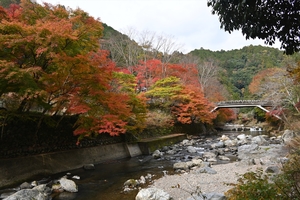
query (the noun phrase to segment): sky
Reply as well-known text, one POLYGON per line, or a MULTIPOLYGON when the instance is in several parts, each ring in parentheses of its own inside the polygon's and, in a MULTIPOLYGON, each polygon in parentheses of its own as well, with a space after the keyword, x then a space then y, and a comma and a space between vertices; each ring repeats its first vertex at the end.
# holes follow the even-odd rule
MULTIPOLYGON (((235 31, 230 34, 221 29, 218 15, 211 15, 211 7, 207 7, 207 0, 37 0, 38 3, 46 2, 55 5, 60 4, 73 9, 80 8, 95 18, 99 18, 101 22, 105 23, 116 30, 125 34, 130 30, 134 30, 138 32, 142 32, 146 31, 170 38, 180 46, 180 52, 187 53, 193 50, 202 48, 214 51, 223 50, 241 49, 245 46, 254 45, 261 45, 266 46, 263 40, 256 39, 247 41, 240 31, 235 31)), ((271 47, 280 48, 280 44, 277 42, 271 47)))

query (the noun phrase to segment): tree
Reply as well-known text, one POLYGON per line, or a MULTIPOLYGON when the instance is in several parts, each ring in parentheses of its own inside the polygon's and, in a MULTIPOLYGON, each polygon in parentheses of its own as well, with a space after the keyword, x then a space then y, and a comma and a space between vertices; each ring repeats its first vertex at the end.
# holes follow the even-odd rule
POLYGON ((217 77, 218 72, 219 70, 216 61, 212 60, 214 59, 207 58, 203 60, 200 60, 199 57, 191 55, 187 55, 185 58, 180 61, 181 64, 185 66, 186 66, 190 65, 194 67, 196 71, 195 72, 197 75, 197 79, 199 83, 199 85, 205 94, 206 94, 207 90, 212 83, 217 77))
POLYGON ((5 8, 10 8, 8 7, 12 4, 19 4, 20 2, 20 0, 0 0, 0 6, 4 7, 5 8))
POLYGON ((146 92, 146 97, 150 98, 150 102, 158 107, 168 113, 172 113, 175 122, 178 122, 183 124, 200 123, 205 123, 210 124, 215 117, 214 113, 209 112, 212 110, 212 106, 209 102, 204 96, 202 92, 198 88, 191 85, 183 85, 180 79, 176 77, 170 76, 163 79, 159 80, 146 92))
POLYGON ((42 109, 43 114, 60 114, 79 115, 74 134, 82 137, 100 133, 107 133, 114 136, 130 131, 136 133, 141 131, 143 127, 143 122, 146 111, 145 99, 135 94, 136 80, 132 75, 118 73, 114 63, 109 58, 109 52, 100 49, 100 38, 102 37, 103 29, 101 22, 79 9, 73 10, 59 5, 55 6, 47 3, 40 5, 29 0, 21 0, 20 6, 14 5, 7 9, 0 8, 0 48, 4 50, 0 52, 0 97, 18 99, 18 110, 22 112, 27 111, 35 107, 42 109))
POLYGON ((212 105, 204 96, 203 92, 197 88, 191 85, 186 85, 179 93, 172 98, 172 99, 175 103, 172 107, 172 112, 176 117, 176 121, 181 123, 184 124, 199 123, 208 124, 212 124, 213 120, 216 116, 215 114, 210 112, 212 109, 212 105))
POLYGON ((235 0, 208 0, 207 6, 212 7, 212 13, 218 15, 221 24, 221 28, 230 33, 235 30, 241 30, 247 39, 252 38, 252 39, 257 38, 265 40, 265 43, 270 45, 274 44, 277 38, 281 43, 281 48, 284 49, 286 54, 292 54, 300 51, 300 32, 299 34, 300 24, 299 18, 300 10, 300 2, 296 0, 276 0, 272 1, 252 0, 237 1, 235 0))
POLYGON ((133 67, 137 65, 142 53, 142 49, 133 39, 137 33, 134 29, 129 29, 126 35, 120 34, 115 34, 109 37, 106 42, 108 45, 107 49, 109 50, 113 61, 116 62, 119 67, 123 67, 128 69, 128 71, 132 73, 134 72, 133 67))
POLYGON ((94 71, 96 60, 92 53, 99 49, 99 38, 101 37, 103 28, 100 22, 91 17, 86 13, 79 9, 75 10, 68 10, 59 5, 55 6, 48 4, 40 5, 27 0, 22 0, 20 6, 12 5, 5 12, 4 18, 1 18, 0 31, 0 47, 5 50, 0 52, 1 61, 1 68, 8 73, 5 79, 8 85, 0 91, 0 96, 4 93, 15 93, 20 102, 18 110, 23 111, 30 109, 30 104, 36 103, 43 98, 45 104, 40 104, 44 109, 45 112, 58 103, 61 96, 65 96, 70 93, 70 85, 74 88, 79 87, 80 81, 79 75, 84 76, 94 71))
POLYGON ((249 86, 249 90, 252 94, 256 96, 257 99, 262 99, 272 101, 279 106, 284 105, 286 106, 291 105, 298 110, 295 106, 299 101, 299 92, 298 85, 296 85, 291 78, 287 76, 286 69, 280 68, 271 68, 263 70, 253 77, 251 84, 249 86))

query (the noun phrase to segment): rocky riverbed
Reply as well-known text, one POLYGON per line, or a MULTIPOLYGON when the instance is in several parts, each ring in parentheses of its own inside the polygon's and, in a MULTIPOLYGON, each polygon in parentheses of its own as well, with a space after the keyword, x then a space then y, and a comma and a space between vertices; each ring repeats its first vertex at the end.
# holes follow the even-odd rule
MULTIPOLYGON (((282 137, 270 137, 263 135, 259 135, 255 136, 246 134, 232 135, 223 135, 216 137, 191 137, 177 144, 164 147, 155 151, 152 156, 155 161, 166 160, 173 163, 173 172, 166 171, 162 165, 161 170, 164 175, 163 177, 155 180, 150 173, 140 177, 133 177, 125 182, 121 193, 125 193, 138 192, 136 200, 148 199, 151 194, 153 200, 158 199, 186 199, 190 198, 194 195, 198 196, 204 193, 209 197, 216 196, 220 199, 224 198, 224 192, 230 189, 223 183, 231 183, 237 180, 237 174, 242 174, 250 170, 254 170, 260 167, 273 173, 278 173, 280 169, 280 164, 286 160, 287 153, 284 143, 295 135, 291 131, 286 131, 282 137)), ((76 183, 80 177, 69 174, 56 180, 50 180, 46 179, 29 183, 25 182, 16 188, 0 192, 0 199, 10 200, 18 198, 21 199, 32 199, 47 200, 60 193, 68 194, 68 199, 76 199, 76 195, 72 198, 72 193, 76 193, 78 190, 76 183)), ((86 165, 88 171, 93 169, 93 165, 86 165)))
MULTIPOLYGON (((210 199, 219 200, 226 199, 224 193, 232 187, 227 183, 236 183, 239 176, 249 171, 253 171, 261 169, 269 173, 279 173, 281 164, 286 161, 287 151, 285 143, 294 137, 294 133, 287 130, 282 136, 269 138, 268 136, 262 135, 255 136, 242 134, 238 135, 235 138, 224 135, 213 141, 207 140, 203 143, 198 139, 185 140, 179 144, 169 147, 169 150, 165 149, 160 152, 160 156, 167 156, 171 150, 185 149, 189 152, 197 152, 200 156, 189 156, 189 160, 176 162, 174 163, 173 167, 178 173, 174 175, 168 175, 156 180, 148 187, 140 190, 136 197, 136 200, 154 199, 167 200, 173 199, 178 200, 195 199, 199 200, 206 199, 210 199), (196 147, 203 144, 207 144, 206 148, 200 150, 196 147), (229 157, 236 157, 237 160, 229 162, 229 157), (220 159, 222 161, 228 161, 228 163, 219 164, 220 159)), ((154 157, 156 157, 159 152, 155 152, 154 157)))

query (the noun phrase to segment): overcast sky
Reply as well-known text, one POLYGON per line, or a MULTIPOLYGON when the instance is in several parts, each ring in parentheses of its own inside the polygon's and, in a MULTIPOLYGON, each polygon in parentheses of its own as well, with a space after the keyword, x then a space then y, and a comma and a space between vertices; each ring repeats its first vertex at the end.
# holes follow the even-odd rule
MULTIPOLYGON (((139 32, 148 31, 152 32, 172 38, 178 44, 182 45, 181 52, 187 53, 195 49, 205 48, 215 51, 220 50, 225 50, 240 49, 245 46, 254 45, 265 45, 262 40, 246 40, 240 31, 236 31, 230 34, 222 29, 220 29, 220 23, 217 16, 211 14, 211 8, 207 6, 207 0, 37 0, 38 3, 45 2, 55 5, 61 4, 74 9, 78 7, 85 11, 95 18, 99 18, 104 23, 123 33, 129 29, 133 29, 139 32)), ((278 48, 281 46, 277 43, 273 47, 278 48)))

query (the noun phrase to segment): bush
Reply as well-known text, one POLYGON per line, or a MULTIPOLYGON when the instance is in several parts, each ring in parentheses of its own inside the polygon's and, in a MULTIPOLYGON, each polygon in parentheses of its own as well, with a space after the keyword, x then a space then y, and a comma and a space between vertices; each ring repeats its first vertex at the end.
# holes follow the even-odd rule
POLYGON ((226 192, 225 195, 228 199, 229 200, 253 200, 278 199, 279 195, 275 184, 270 182, 269 175, 265 174, 264 174, 262 169, 258 169, 257 171, 253 172, 248 172, 242 175, 241 174, 237 184, 230 184, 228 185, 233 185, 235 187, 231 189, 226 192))
POLYGON ((143 135, 144 137, 159 136, 168 134, 172 132, 173 128, 174 125, 173 120, 171 115, 159 110, 153 110, 148 112, 146 122, 146 127, 144 131, 143 130, 143 135))

